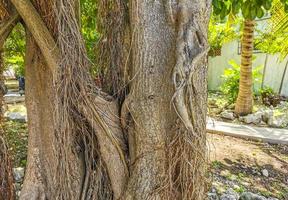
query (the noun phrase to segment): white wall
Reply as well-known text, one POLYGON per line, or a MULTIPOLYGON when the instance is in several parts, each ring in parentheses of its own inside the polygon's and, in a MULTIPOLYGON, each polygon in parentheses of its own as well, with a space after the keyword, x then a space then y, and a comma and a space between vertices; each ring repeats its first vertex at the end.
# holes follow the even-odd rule
MULTIPOLYGON (((284 81, 282 91, 279 91, 285 67, 288 61, 288 57, 281 61, 279 55, 269 55, 262 53, 255 53, 254 56, 256 57, 253 63, 253 68, 257 67, 261 65, 263 66, 262 73, 264 72, 264 68, 266 57, 267 55, 267 63, 265 71, 265 75, 263 76, 264 80, 263 85, 271 87, 275 92, 279 93, 279 92, 283 95, 288 96, 288 69, 286 72, 284 81)), ((238 53, 238 41, 234 41, 223 45, 222 52, 221 56, 209 57, 208 62, 209 62, 208 73, 208 90, 218 90, 222 82, 221 75, 223 75, 225 69, 230 67, 228 61, 232 59, 236 61, 239 65, 240 63, 241 57, 238 53)), ((261 83, 255 86, 257 88, 261 88, 261 83)))

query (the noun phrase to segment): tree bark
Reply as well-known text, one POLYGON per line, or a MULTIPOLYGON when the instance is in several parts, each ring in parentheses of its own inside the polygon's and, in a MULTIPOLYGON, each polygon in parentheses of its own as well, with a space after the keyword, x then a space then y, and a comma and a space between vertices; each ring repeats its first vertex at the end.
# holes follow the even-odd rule
MULTIPOLYGON (((75 12, 74 1, 68 0, 57 0, 56 9, 51 7, 53 1, 34 1, 35 10, 29 4, 29 0, 11 0, 23 18, 29 30, 27 38, 27 102, 29 125, 29 146, 28 167, 21 199, 142 199, 203 199, 206 193, 206 141, 207 55, 208 50, 207 33, 211 2, 207 0, 152 1, 148 0, 134 0, 129 2, 130 50, 126 63, 131 63, 129 86, 130 90, 122 105, 121 113, 116 100, 101 92, 92 83, 92 79, 88 73, 89 67, 75 12), (52 38, 51 42, 45 43, 44 37, 52 38), (51 44, 55 44, 55 50, 59 55, 53 53, 51 44), (57 24, 55 22, 53 16, 57 16, 57 24), (31 16, 26 14, 29 9, 31 16), (32 23, 33 18, 38 23, 32 23), (126 138, 129 144, 128 150, 126 138), (36 43, 41 51, 41 55, 36 43)), ((123 60, 125 53, 121 52, 121 65, 123 60)), ((118 37, 114 42, 123 41, 118 37)), ((121 66, 122 74, 126 73, 121 66)))
POLYGON ((134 150, 129 152, 135 157, 131 160, 131 175, 125 195, 125 199, 203 199, 205 191, 205 179, 202 172, 193 173, 193 168, 201 167, 205 168, 205 162, 196 162, 206 156, 206 135, 205 131, 206 119, 206 101, 207 91, 206 86, 208 44, 207 43, 207 24, 209 20, 210 1, 179 1, 177 5, 174 1, 145 1, 132 0, 130 4, 130 16, 132 39, 132 75, 133 79, 129 96, 129 112, 134 123, 128 135, 133 134, 129 141, 130 147, 134 150), (177 162, 177 157, 171 158, 169 153, 176 155, 178 151, 182 151, 183 161, 177 162), (198 154, 194 149, 199 149, 201 157, 193 156, 198 154), (180 172, 182 168, 186 170, 187 174, 180 172), (188 166, 189 162, 194 163, 193 167, 188 166), (177 141, 181 141, 176 146, 172 145, 177 141), (177 74, 186 70, 185 74, 177 74), (171 105, 174 101, 175 109, 171 105), (192 145, 187 144, 189 140, 192 145), (181 184, 177 183, 177 178, 181 184), (193 180, 197 183, 192 184, 193 180))
POLYGON ((56 158, 53 152, 54 129, 53 120, 53 100, 54 94, 51 86, 53 85, 51 72, 47 66, 40 52, 34 39, 29 31, 27 31, 26 47, 25 68, 26 85, 25 98, 27 110, 28 120, 29 139, 28 146, 28 153, 27 168, 25 174, 25 178, 21 194, 20 199, 44 199, 46 198, 51 199, 51 191, 53 191, 53 182, 52 180, 53 176, 52 172, 55 171, 56 162, 56 158))
POLYGON ((131 77, 135 77, 131 84, 129 110, 134 123, 133 130, 128 132, 134 135, 129 142, 133 149, 133 152, 130 151, 134 158, 131 161, 131 175, 126 193, 125 199, 160 199, 160 194, 156 190, 161 188, 165 182, 167 159, 166 152, 167 142, 167 138, 173 134, 173 126, 176 122, 177 116, 171 106, 171 102, 174 92, 173 84, 171 80, 171 70, 174 67, 176 58, 174 54, 176 41, 176 33, 174 27, 167 23, 167 16, 163 4, 156 1, 130 1, 130 10, 131 29, 133 33, 132 56, 132 65, 133 67, 131 77))
POLYGON ((13 29, 20 19, 19 15, 17 14, 19 13, 15 13, 10 17, 9 18, 9 19, 5 21, 2 21, 0 25, 0 47, 3 47, 6 40, 9 35, 13 29))
POLYGON ((244 23, 244 27, 242 39, 241 44, 242 48, 241 53, 241 61, 240 74, 239 91, 237 99, 235 108, 235 112, 239 115, 246 115, 252 113, 253 107, 253 80, 252 73, 253 47, 254 37, 255 21, 253 20, 245 20, 244 23))

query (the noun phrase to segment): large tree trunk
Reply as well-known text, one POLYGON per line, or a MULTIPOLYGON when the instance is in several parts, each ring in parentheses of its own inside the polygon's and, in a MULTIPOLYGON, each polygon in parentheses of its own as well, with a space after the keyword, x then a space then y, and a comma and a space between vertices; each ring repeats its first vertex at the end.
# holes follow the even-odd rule
POLYGON ((241 44, 242 49, 241 52, 241 61, 240 74, 239 91, 236 103, 235 112, 240 115, 246 115, 252 113, 253 107, 253 80, 252 73, 253 47, 254 37, 255 21, 253 20, 245 20, 244 23, 244 27, 242 39, 241 44))
POLYGON ((132 39, 132 74, 133 80, 131 84, 131 91, 128 97, 129 101, 129 110, 134 123, 129 132, 130 139, 131 173, 125 198, 130 199, 201 199, 205 196, 205 174, 206 138, 205 134, 206 114, 206 103, 207 91, 206 86, 207 64, 207 25, 209 18, 209 1, 179 1, 178 6, 172 2, 146 1, 138 1, 132 0, 130 4, 130 16, 132 39))
POLYGON ((21 199, 43 199, 51 197, 50 191, 51 192, 53 184, 52 180, 53 176, 51 173, 55 169, 56 163, 56 159, 53 150, 53 138, 54 134, 53 115, 53 96, 54 98, 52 87, 53 84, 52 79, 51 72, 47 67, 43 58, 30 32, 27 30, 25 67, 26 87, 26 103, 28 119, 29 138, 28 159, 28 163, 25 175, 24 186, 21 193, 21 199))
MULTIPOLYGON (((44 58, 37 44, 29 30, 27 28, 26 35, 26 55, 25 60, 26 92, 26 101, 28 120, 29 137, 28 160, 23 187, 21 194, 20 199, 54 199, 55 191, 57 190, 55 182, 55 173, 60 169, 57 169, 58 159, 54 149, 58 147, 55 144, 55 123, 54 114, 55 92, 53 78, 54 71, 45 64, 51 62, 44 58)), ((54 0, 50 0, 48 1, 33 1, 34 5, 50 32, 55 36, 56 34, 57 26, 53 12, 54 0)), ((83 176, 83 164, 78 160, 78 156, 71 153, 69 153, 71 161, 75 163, 75 167, 71 169, 69 173, 73 178, 73 190, 70 192, 74 194, 75 198, 79 198, 82 179, 79 177, 83 176)), ((38 23, 32 19, 31 23, 38 23)))
MULTIPOLYGON (((207 31, 210 12, 210 0, 179 0, 179 2, 169 1, 131 0, 128 7, 130 28, 129 51, 119 53, 120 59, 112 63, 111 68, 121 71, 110 77, 127 75, 126 68, 129 68, 129 88, 129 94, 124 97, 124 101, 117 101, 95 87, 89 73, 89 67, 75 11, 75 0, 58 0, 53 10, 50 6, 52 1, 38 1, 34 4, 42 17, 43 24, 27 0, 12 0, 35 40, 29 43, 26 64, 31 63, 27 70, 28 108, 30 136, 28 166, 22 199, 103 199, 188 199, 200 200, 204 198, 206 191, 206 140, 207 60, 208 45, 207 40, 207 31), (36 49, 35 41, 38 45, 49 69, 45 65, 42 57, 36 49), (53 21, 52 12, 57 16, 57 22, 53 21), (48 88, 51 83, 53 78, 54 87, 48 88), (57 42, 51 41, 51 34, 57 42), (45 30, 45 23, 50 33, 45 30), (50 109, 43 111, 45 106, 50 109), (30 11, 28 16, 25 9, 30 11), (46 100, 45 95, 51 97, 46 100), (122 108, 120 114, 119 103, 122 108), (127 60, 123 59, 128 54, 127 60), (47 159, 43 158, 47 153, 47 159)), ((125 43, 123 34, 115 34, 116 39, 111 39, 112 43, 125 43)), ((112 88, 112 92, 118 91, 123 83, 117 78, 117 82, 112 88)), ((127 44, 122 44, 116 48, 120 51, 127 51, 127 44)), ((110 55, 115 55, 115 49, 110 48, 110 55)), ((33 38, 28 34, 28 40, 33 38)), ((121 20, 127 20, 124 16, 121 20)))
POLYGON ((131 174, 126 195, 126 199, 135 199, 160 198, 160 192, 155 192, 164 186, 167 175, 167 157, 166 152, 169 139, 175 131, 174 127, 176 123, 177 116, 171 103, 174 92, 174 88, 171 76, 176 62, 176 57, 175 53, 176 45, 176 32, 174 26, 168 23, 168 16, 163 3, 147 1, 130 1, 131 14, 130 18, 133 35, 132 54, 132 71, 131 75, 134 79, 131 84, 131 91, 128 97, 131 100, 128 103, 130 113, 134 122, 128 134, 133 134, 130 141, 131 169, 131 174))

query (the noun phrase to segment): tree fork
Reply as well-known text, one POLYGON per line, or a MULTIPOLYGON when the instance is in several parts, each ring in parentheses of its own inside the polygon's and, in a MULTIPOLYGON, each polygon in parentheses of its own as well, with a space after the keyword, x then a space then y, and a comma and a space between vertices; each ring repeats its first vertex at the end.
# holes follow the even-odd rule
POLYGON ((18 12, 21 16, 29 30, 32 34, 38 45, 49 67, 53 74, 56 74, 55 70, 56 70, 60 59, 60 55, 59 50, 52 36, 47 27, 34 7, 30 0, 11 0, 12 4, 14 5, 18 12))
POLYGON ((19 22, 20 18, 18 13, 13 13, 12 16, 9 17, 9 19, 2 22, 1 21, 0 28, 0 46, 1 48, 4 44, 7 38, 11 32, 18 22, 19 22))

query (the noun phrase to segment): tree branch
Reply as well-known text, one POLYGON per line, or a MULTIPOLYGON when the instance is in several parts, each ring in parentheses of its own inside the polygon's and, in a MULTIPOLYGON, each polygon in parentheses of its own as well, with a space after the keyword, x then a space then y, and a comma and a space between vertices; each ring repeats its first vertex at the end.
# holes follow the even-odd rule
POLYGON ((37 43, 49 67, 53 74, 55 74, 55 70, 57 69, 57 64, 60 59, 60 52, 51 34, 45 24, 36 10, 30 0, 11 0, 12 4, 14 5, 24 21, 37 43))
POLYGON ((18 22, 19 22, 20 18, 18 13, 14 13, 9 19, 5 21, 0 24, 0 48, 3 47, 4 44, 7 38, 11 32, 18 22))

